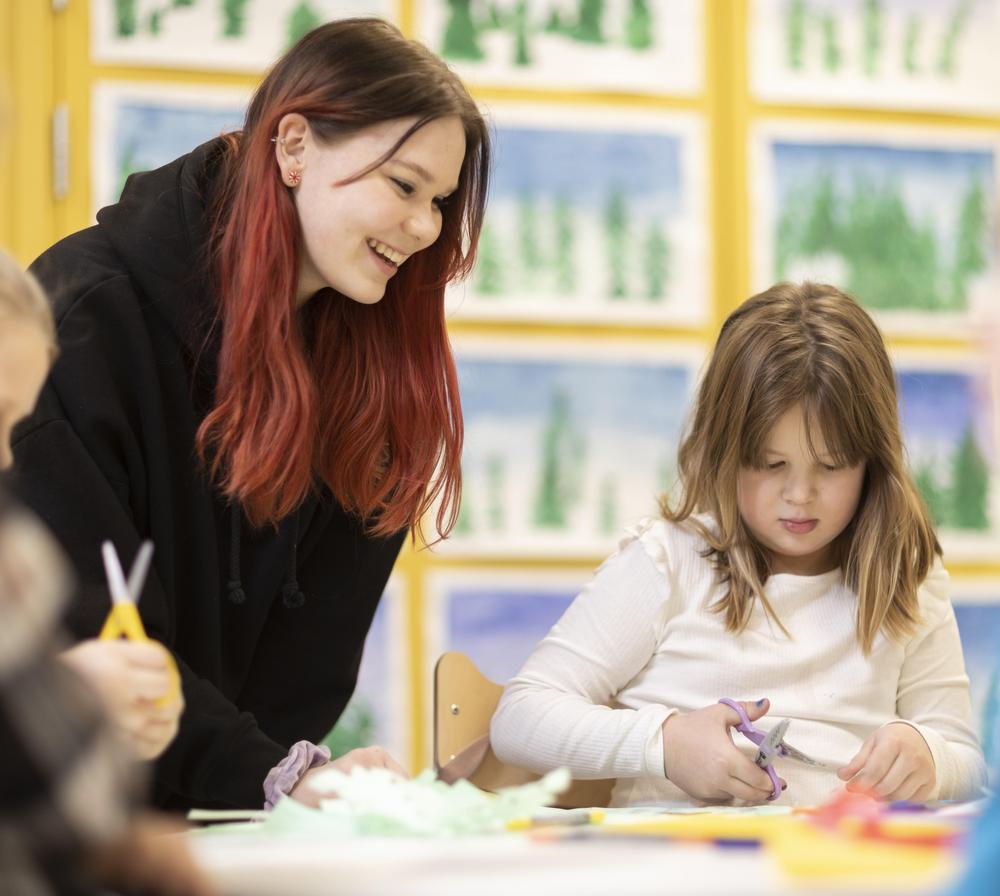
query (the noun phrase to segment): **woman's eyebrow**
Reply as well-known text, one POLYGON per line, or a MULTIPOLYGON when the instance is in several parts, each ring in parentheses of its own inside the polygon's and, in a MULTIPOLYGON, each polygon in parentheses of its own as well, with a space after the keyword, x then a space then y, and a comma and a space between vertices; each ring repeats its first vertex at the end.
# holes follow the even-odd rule
MULTIPOLYGON (((390 161, 400 165, 412 171, 421 178, 424 182, 429 183, 433 181, 432 175, 422 166, 417 163, 398 158, 393 158, 390 161)), ((457 184, 444 192, 450 193, 455 192, 458 188, 457 184)))

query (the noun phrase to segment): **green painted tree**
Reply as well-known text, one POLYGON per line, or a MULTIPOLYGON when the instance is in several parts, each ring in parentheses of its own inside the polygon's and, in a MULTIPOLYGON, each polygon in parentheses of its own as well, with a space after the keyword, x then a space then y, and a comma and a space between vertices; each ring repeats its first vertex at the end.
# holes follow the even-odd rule
MULTIPOLYGON (((221 5, 223 20, 222 32, 225 37, 238 38, 245 34, 246 26, 246 16, 248 0, 223 0, 221 5)), ((307 7, 308 3, 301 3, 300 6, 307 7)))
POLYGON ((120 37, 130 37, 136 34, 138 27, 138 21, 137 0, 115 0, 114 6, 115 14, 116 34, 120 37))
POLYGON ((581 42, 602 44, 607 42, 603 30, 603 20, 605 4, 604 0, 579 0, 579 6, 576 26, 572 31, 572 37, 581 42))
POLYGON ((988 222, 985 193, 982 183, 978 177, 973 177, 966 192, 959 213, 954 264, 952 276, 952 305, 956 308, 965 308, 967 304, 967 296, 969 280, 986 269, 987 263, 986 246, 988 231, 988 222))
POLYGON ((534 523, 540 527, 561 529, 567 526, 571 512, 579 501, 581 485, 581 472, 584 455, 584 443, 582 435, 575 426, 569 396, 562 390, 557 389, 553 395, 547 422, 543 432, 541 446, 542 454, 541 473, 534 504, 534 523))
POLYGON ((159 36, 162 30, 163 20, 165 13, 165 9, 155 9, 150 14, 148 18, 148 30, 151 35, 155 36, 159 36))
POLYGON ((977 445, 971 422, 967 427, 953 459, 952 492, 952 506, 951 523, 959 529, 986 530, 990 527, 987 513, 987 504, 989 489, 989 471, 985 460, 977 445))
POLYGON ((942 40, 937 65, 938 73, 946 77, 953 77, 956 72, 956 57, 959 43, 966 27, 972 11, 973 0, 961 0, 955 6, 946 26, 942 40))
POLYGON ((625 23, 625 44, 635 50, 646 50, 653 46, 653 28, 652 15, 647 1, 643 0, 630 0, 628 11, 625 23))
POLYGON ((462 476, 464 487, 462 491, 458 514, 453 531, 454 535, 470 535, 475 529, 471 500, 472 490, 469 486, 469 481, 466 468, 463 463, 462 470, 462 476))
POLYGON ((477 260, 475 268, 475 288, 477 292, 485 296, 493 296, 500 295, 504 290, 504 268, 501 262, 499 247, 495 230, 491 224, 488 215, 484 220, 480 233, 480 237, 477 250, 477 260))
POLYGON ((604 222, 608 267, 608 293, 612 298, 619 299, 626 295, 626 253, 628 240, 627 211, 624 193, 620 188, 613 187, 609 194, 604 215, 604 222))
POLYGON ((929 513, 936 526, 943 526, 948 524, 950 513, 947 491, 939 485, 934 474, 934 464, 929 461, 920 465, 914 472, 914 479, 916 486, 926 505, 929 513))
POLYGON ((299 39, 319 25, 321 21, 320 13, 306 0, 302 0, 291 11, 288 18, 286 45, 290 46, 296 43, 299 39))
POLYGON ((528 29, 527 0, 518 0, 514 14, 515 49, 514 56, 514 66, 523 67, 531 64, 531 57, 528 44, 528 29))
POLYGON ((544 265, 544 261, 539 237, 538 222, 538 208, 533 194, 526 190, 521 192, 518 199, 518 241, 522 267, 532 286, 537 286, 537 277, 544 265))
POLYGON ((805 50, 808 12, 806 6, 805 0, 791 0, 785 7, 785 33, 786 63, 789 68, 795 70, 803 69, 805 61, 805 50))
POLYGON ((823 52, 823 63, 828 72, 836 72, 840 69, 842 61, 842 53, 839 43, 837 20, 831 12, 820 16, 823 52))
POLYGON ((920 66, 918 62, 919 48, 922 26, 922 18, 915 14, 907 17, 904 31, 903 46, 903 68, 909 74, 914 75, 919 73, 920 66))
POLYGON ((549 8, 544 27, 545 33, 556 34, 566 33, 567 27, 562 17, 561 11, 557 5, 554 5, 549 8))
POLYGON ((881 0, 865 0, 864 6, 863 19, 862 69, 867 76, 872 77, 876 74, 883 42, 884 14, 881 0))
POLYGON ((654 218, 650 221, 643 247, 643 262, 646 286, 646 296, 651 300, 661 300, 665 297, 670 276, 670 247, 662 224, 658 218, 654 218))
POLYGON ((805 224, 800 236, 800 248, 805 255, 813 255, 836 249, 841 228, 839 217, 839 205, 832 172, 825 172, 816 180, 811 202, 809 203, 808 212, 804 214, 805 224))
POLYGON ((563 294, 571 294, 576 289, 576 268, 574 254, 574 236, 572 208, 571 203, 565 195, 558 195, 555 200, 553 216, 555 246, 554 267, 556 282, 556 289, 563 294))
POLYGON ((477 60, 482 59, 484 54, 478 43, 478 31, 471 15, 471 0, 448 0, 450 12, 445 28, 441 52, 444 57, 454 59, 477 60))
POLYGON ((492 454, 486 458, 486 507, 487 527, 494 532, 499 532, 506 529, 506 508, 505 501, 507 492, 506 479, 506 463, 502 454, 492 454))
POLYGON ((133 141, 129 141, 123 148, 119 165, 117 189, 115 196, 116 201, 120 198, 128 177, 140 170, 148 170, 149 166, 145 164, 137 157, 136 150, 136 145, 133 141))
POLYGON ((367 701, 359 697, 353 697, 335 726, 321 743, 329 747, 333 756, 340 756, 354 749, 373 745, 375 738, 375 715, 367 701))

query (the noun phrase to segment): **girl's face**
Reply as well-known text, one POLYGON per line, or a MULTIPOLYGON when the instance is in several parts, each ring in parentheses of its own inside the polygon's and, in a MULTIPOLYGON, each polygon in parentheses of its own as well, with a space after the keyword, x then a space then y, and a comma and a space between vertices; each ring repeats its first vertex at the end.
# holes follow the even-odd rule
POLYGON ((388 282, 409 257, 433 244, 441 232, 443 203, 457 188, 466 147, 463 125, 457 116, 434 119, 415 132, 386 162, 356 180, 341 184, 385 154, 416 120, 411 118, 383 122, 328 144, 318 142, 302 116, 289 115, 283 119, 278 134, 286 140, 275 148, 287 184, 289 171, 300 171, 302 181, 292 188, 302 234, 297 300, 300 305, 321 289, 327 286, 356 301, 370 305, 382 299, 388 282))
POLYGON ((838 560, 833 543, 852 520, 858 507, 865 471, 864 463, 849 467, 836 467, 830 458, 820 432, 811 434, 817 457, 810 452, 803 409, 795 405, 777 421, 767 439, 764 469, 741 468, 738 475, 737 504, 743 521, 771 558, 771 573, 791 573, 799 575, 816 575, 836 567, 838 560))
POLYGON ((0 468, 7 469, 12 461, 10 439, 13 428, 32 411, 48 371, 50 358, 48 339, 38 324, 28 318, 0 317, 0 468))

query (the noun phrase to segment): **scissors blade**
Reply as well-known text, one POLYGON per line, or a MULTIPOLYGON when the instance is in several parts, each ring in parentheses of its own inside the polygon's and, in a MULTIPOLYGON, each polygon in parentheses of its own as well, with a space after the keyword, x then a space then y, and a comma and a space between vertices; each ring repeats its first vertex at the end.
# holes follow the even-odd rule
POLYGON ((112 601, 114 605, 133 603, 116 550, 110 541, 104 541, 101 548, 102 556, 112 601))
POLYGON ((766 735, 759 745, 759 751, 755 760, 756 764, 763 768, 770 764, 774 757, 780 754, 782 740, 789 724, 789 719, 784 719, 775 725, 766 735))
POLYGON ((153 543, 148 539, 142 542, 129 574, 127 584, 128 592, 132 601, 138 603, 141 596, 145 580, 148 574, 153 550, 153 543))
POLYGON ((785 756, 808 765, 816 767, 826 767, 824 763, 814 759, 801 751, 782 741, 781 748, 785 756))

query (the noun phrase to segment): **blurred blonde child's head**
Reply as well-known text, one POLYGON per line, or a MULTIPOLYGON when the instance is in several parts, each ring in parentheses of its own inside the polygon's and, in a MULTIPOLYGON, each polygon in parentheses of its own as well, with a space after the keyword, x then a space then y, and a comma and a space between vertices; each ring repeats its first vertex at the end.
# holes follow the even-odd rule
POLYGON ((0 467, 5 468, 11 464, 10 434, 18 422, 30 413, 34 406, 56 350, 55 332, 49 305, 37 281, 5 253, 0 252, 0 467))
POLYGON ((678 454, 682 496, 676 510, 664 505, 664 515, 679 522, 698 512, 710 512, 718 522, 717 531, 705 533, 729 592, 717 606, 734 632, 746 627, 755 597, 775 616, 763 593, 763 583, 773 571, 784 571, 774 561, 791 542, 804 543, 814 536, 806 518, 800 531, 788 527, 788 519, 776 520, 771 539, 746 497, 748 485, 795 453, 796 433, 820 480, 824 470, 845 480, 837 487, 854 491, 853 503, 843 501, 833 530, 825 532, 823 544, 859 596, 858 637, 866 651, 883 626, 891 634, 904 634, 916 620, 916 591, 939 550, 929 517, 906 468, 898 410, 895 374, 881 335, 871 318, 853 299, 830 285, 780 283, 746 301, 725 321, 698 392, 690 424, 678 454))

